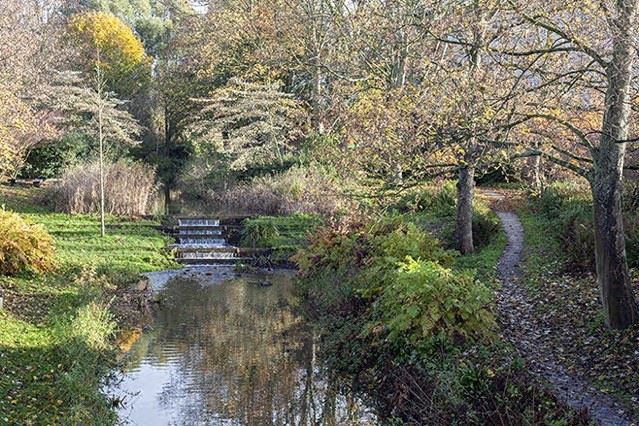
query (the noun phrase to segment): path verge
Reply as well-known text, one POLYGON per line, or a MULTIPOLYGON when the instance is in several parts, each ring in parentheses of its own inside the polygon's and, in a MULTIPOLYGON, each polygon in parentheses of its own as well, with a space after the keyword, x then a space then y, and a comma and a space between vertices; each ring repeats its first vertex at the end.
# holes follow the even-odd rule
POLYGON ((557 360, 556 356, 543 337, 544 332, 534 317, 534 307, 525 289, 521 284, 521 276, 520 263, 522 259, 524 247, 524 231, 521 223, 515 212, 497 211, 508 240, 507 246, 498 264, 497 270, 499 279, 502 284, 498 299, 498 310, 502 332, 505 338, 515 346, 522 357, 526 359, 534 373, 549 385, 558 398, 577 410, 587 409, 594 420, 601 425, 633 425, 624 412, 623 408, 610 396, 602 393, 595 388, 584 378, 567 371, 557 360))

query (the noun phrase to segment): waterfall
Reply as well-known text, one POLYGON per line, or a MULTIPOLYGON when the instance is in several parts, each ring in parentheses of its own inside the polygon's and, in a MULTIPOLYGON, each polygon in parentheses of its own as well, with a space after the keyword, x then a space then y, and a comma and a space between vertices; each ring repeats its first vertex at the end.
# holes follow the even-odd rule
POLYGON ((176 256, 177 260, 187 263, 208 263, 213 264, 239 260, 237 247, 232 246, 225 237, 226 227, 220 226, 220 220, 208 218, 179 218, 178 225, 175 231, 176 243, 170 246, 176 251, 176 256))
POLYGON ((177 231, 179 235, 222 235, 223 231, 219 229, 187 229, 181 228, 177 230, 177 231))
POLYGON ((178 226, 181 227, 218 227, 220 222, 218 219, 178 219, 178 226))

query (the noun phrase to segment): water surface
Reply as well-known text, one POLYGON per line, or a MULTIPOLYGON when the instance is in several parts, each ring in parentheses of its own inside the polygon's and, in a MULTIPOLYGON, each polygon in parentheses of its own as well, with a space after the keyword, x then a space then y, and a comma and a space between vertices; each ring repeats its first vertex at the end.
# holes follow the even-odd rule
POLYGON ((342 394, 315 363, 316 342, 297 312, 298 299, 294 296, 292 277, 287 273, 236 276, 231 269, 223 268, 200 267, 178 272, 152 275, 152 283, 156 289, 161 288, 161 305, 152 329, 144 333, 128 355, 116 394, 126 400, 118 412, 122 423, 140 425, 363 425, 375 424, 374 417, 353 398, 342 394))

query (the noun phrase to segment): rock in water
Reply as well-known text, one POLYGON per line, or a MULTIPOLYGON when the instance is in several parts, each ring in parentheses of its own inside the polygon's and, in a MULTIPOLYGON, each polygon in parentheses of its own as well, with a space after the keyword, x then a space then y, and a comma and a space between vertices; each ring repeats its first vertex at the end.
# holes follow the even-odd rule
POLYGON ((142 278, 137 284, 135 288, 139 291, 147 291, 149 288, 150 284, 149 279, 145 277, 146 278, 142 278))

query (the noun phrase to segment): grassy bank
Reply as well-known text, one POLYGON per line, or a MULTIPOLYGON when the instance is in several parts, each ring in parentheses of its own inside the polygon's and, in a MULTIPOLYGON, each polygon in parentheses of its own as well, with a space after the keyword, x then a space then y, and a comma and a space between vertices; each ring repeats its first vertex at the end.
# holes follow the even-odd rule
POLYGON ((137 280, 141 272, 167 268, 174 265, 164 251, 167 239, 157 230, 158 222, 151 220, 133 221, 108 217, 106 238, 100 238, 97 218, 90 216, 70 216, 49 211, 41 201, 47 196, 45 190, 2 186, 0 190, 0 205, 44 226, 55 239, 57 272, 39 275, 25 274, 15 277, 0 277, 0 291, 4 296, 4 309, 0 311, 0 424, 109 424, 115 420, 108 402, 99 392, 100 381, 108 371, 115 354, 112 343, 119 324, 114 307, 120 303, 121 290, 137 280))
POLYGON ((293 265, 290 259, 298 250, 307 244, 308 236, 314 232, 322 223, 322 219, 316 215, 297 214, 288 216, 261 216, 245 219, 242 224, 241 245, 245 247, 266 249, 263 258, 258 260, 258 264, 287 267, 293 265))

